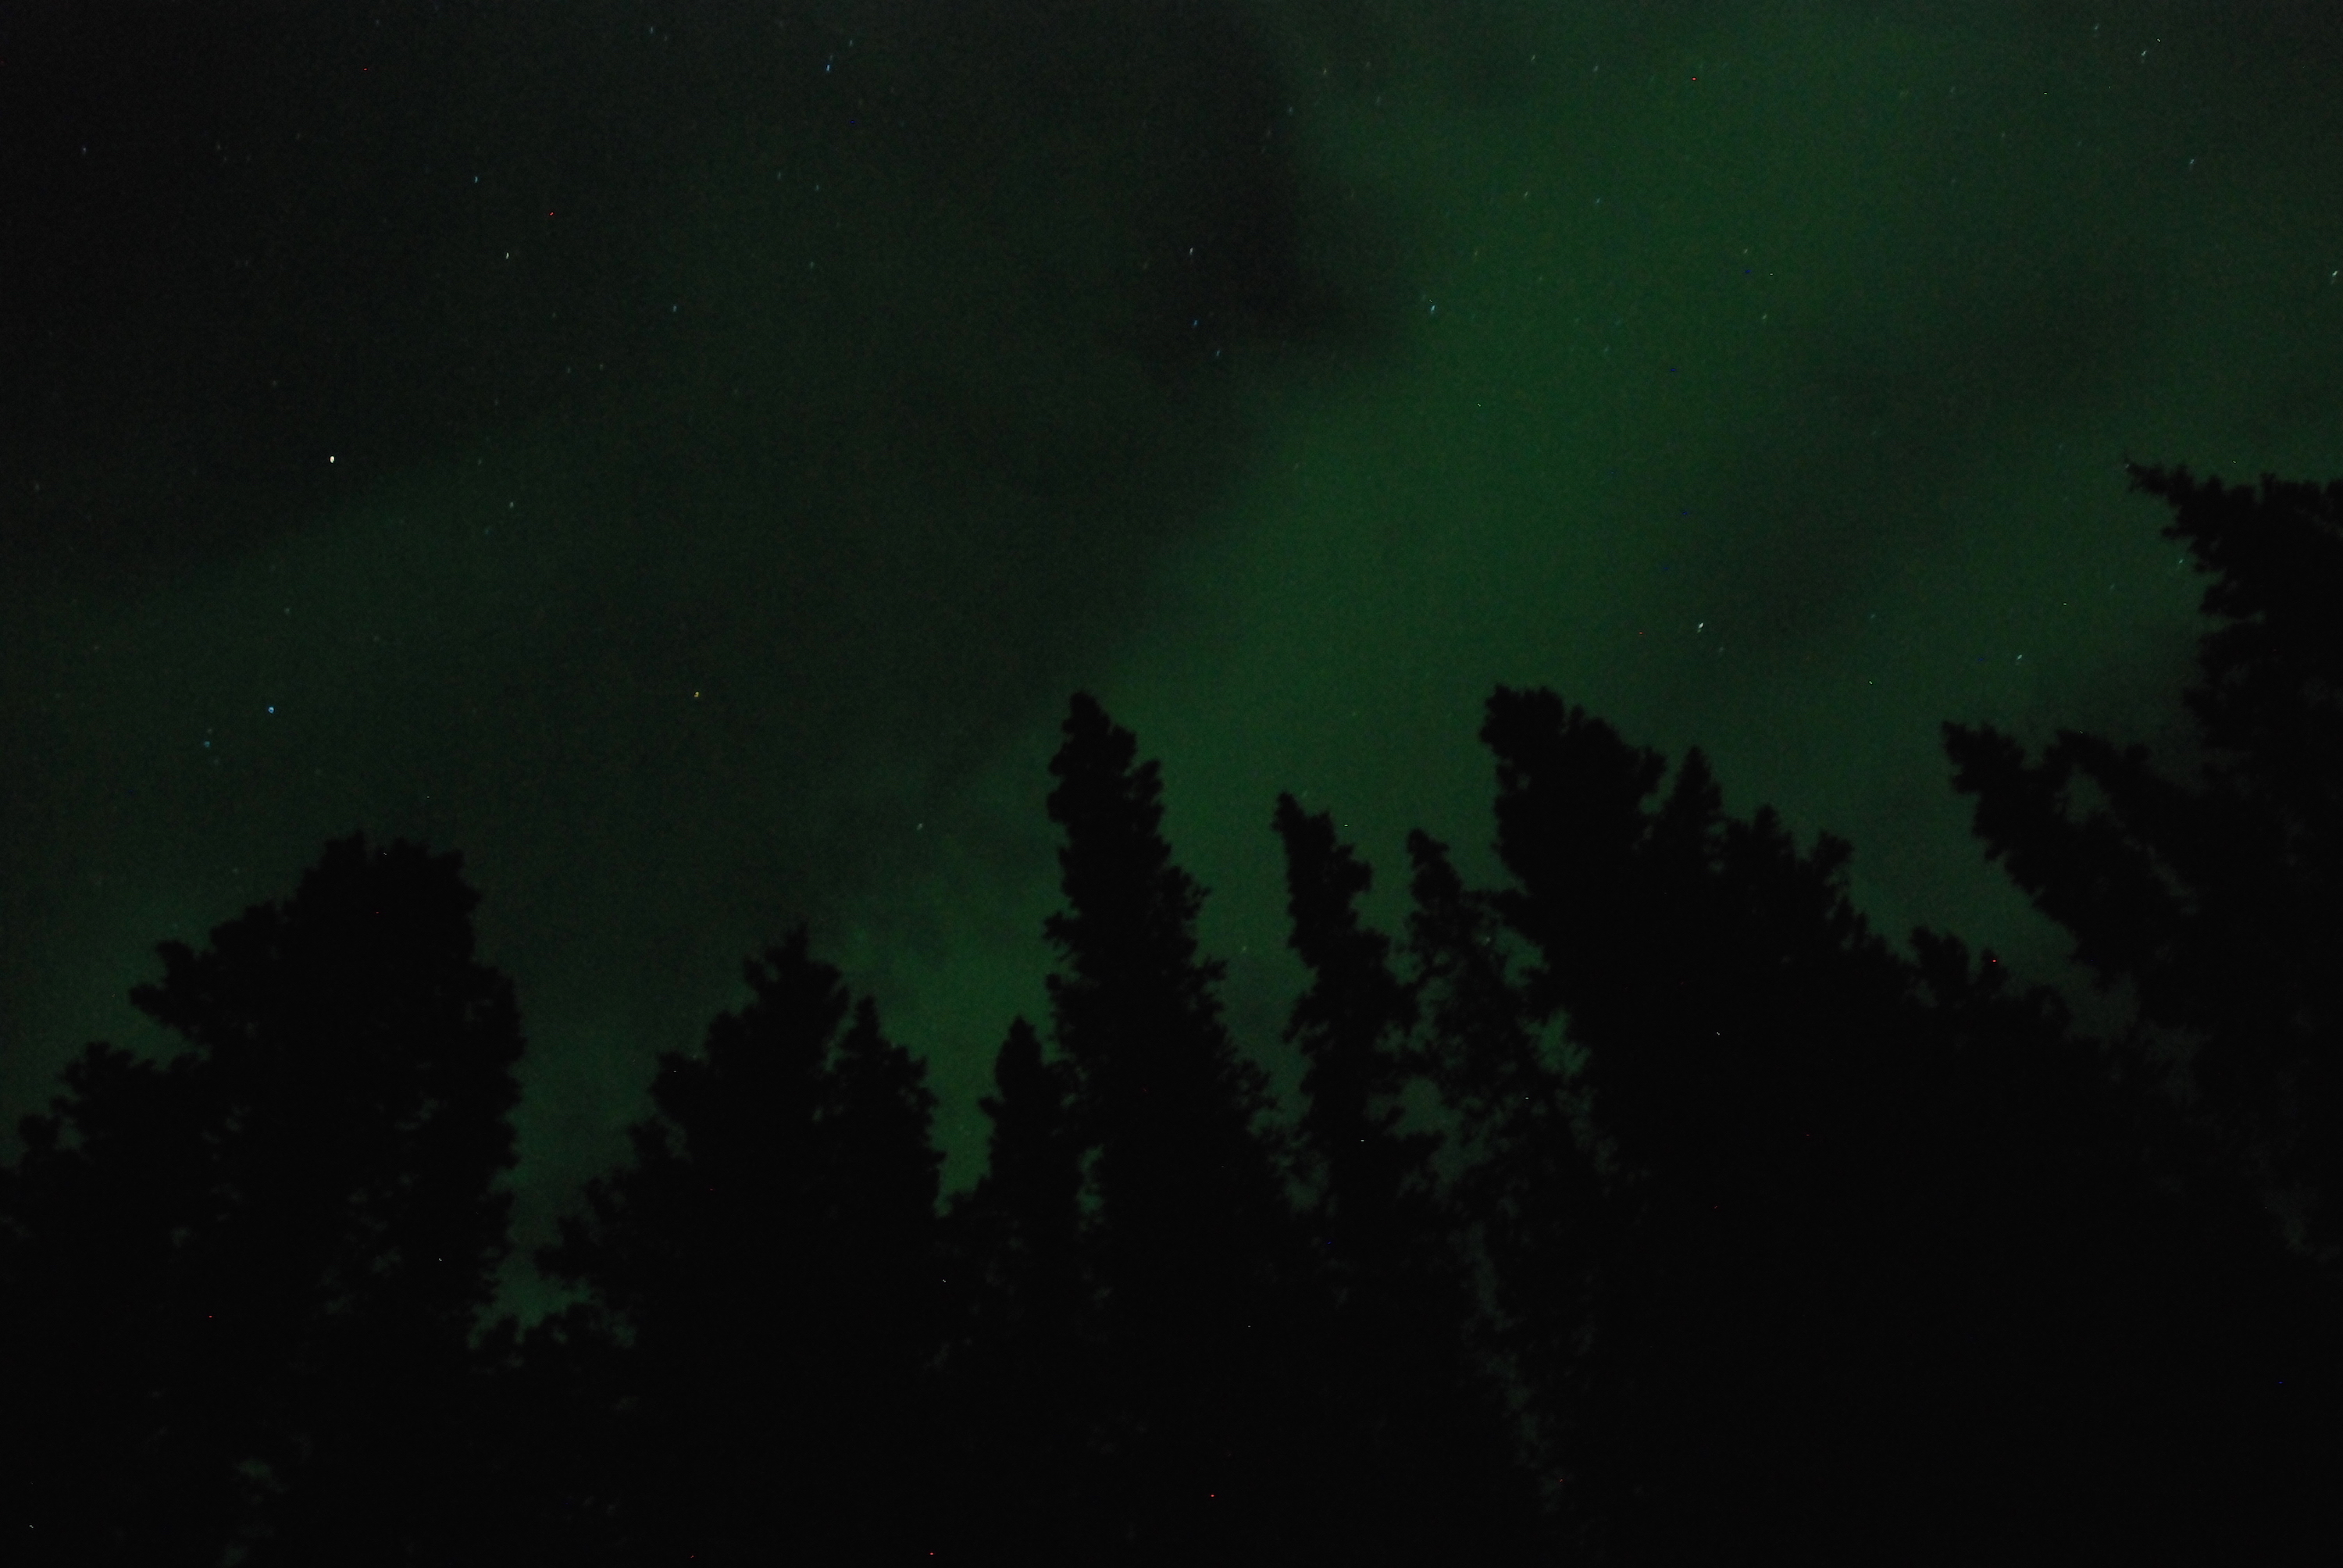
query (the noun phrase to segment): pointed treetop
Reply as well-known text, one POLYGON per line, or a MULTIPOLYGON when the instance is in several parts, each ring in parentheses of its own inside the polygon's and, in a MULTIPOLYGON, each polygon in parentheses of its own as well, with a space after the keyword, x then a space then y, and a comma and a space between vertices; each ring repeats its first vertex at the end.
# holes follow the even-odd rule
POLYGON ((1068 909, 1047 919, 1045 932, 1081 979, 1104 979, 1101 966, 1143 950, 1175 966, 1191 965, 1194 958, 1193 923, 1201 910, 1204 891, 1172 862, 1170 847, 1161 835, 1162 786, 1159 761, 1137 762, 1133 733, 1114 724, 1092 696, 1076 692, 1063 730, 1066 739, 1049 766, 1060 783, 1048 798, 1049 816, 1066 834, 1058 856, 1068 909))

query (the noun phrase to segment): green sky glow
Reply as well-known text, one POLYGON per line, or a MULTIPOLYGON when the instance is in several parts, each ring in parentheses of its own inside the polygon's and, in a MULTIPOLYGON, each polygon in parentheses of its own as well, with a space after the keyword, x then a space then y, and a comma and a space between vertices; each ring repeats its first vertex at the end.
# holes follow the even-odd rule
POLYGON ((1201 881, 1240 1035, 1269 1053, 1292 989, 1270 809, 1281 788, 1332 810, 1385 876, 1373 907, 1392 919, 1401 836, 1421 824, 1485 872, 1489 767, 1472 738, 1493 684, 1549 684, 1649 745, 1708 749, 1736 811, 1764 801, 1854 839, 1858 899, 1887 932, 1946 924, 2049 971, 2058 947, 1976 853, 1936 746, 1941 719, 2159 736, 2190 652, 2196 588, 2119 477, 2123 458, 2320 479, 2343 473, 2343 126, 2330 87, 2343 37, 2318 9, 2126 5, 1468 6, 1241 6, 1203 47, 1144 7, 1031 6, 1011 49, 972 22, 947 53, 890 5, 832 6, 705 79, 665 75, 654 8, 600 7, 647 35, 620 107, 594 121, 555 70, 496 58, 382 86, 472 106, 437 160, 386 166, 429 194, 390 301, 304 274, 218 306, 202 283, 121 318, 87 319, 17 395, 70 412, 1 440, 0 720, 15 780, 0 840, 0 1089, 13 1121, 84 1038, 146 1039, 122 998, 163 936, 191 937, 290 883, 332 833, 418 834, 466 852, 488 955, 516 976, 530 1035, 520 1223, 533 1240, 639 1113, 649 1061, 739 1000, 739 960, 798 915, 934 1070, 955 1184, 982 1148, 974 1101, 1011 1010, 1039 1011, 1054 870, 1041 798, 1066 692, 1087 685, 1166 767, 1169 837, 1201 881), (1183 222, 1204 248, 1275 234, 1307 297, 1175 333, 1183 222), (301 312, 397 320, 413 352, 367 332, 272 415, 241 328, 301 312), (623 137, 631 114, 663 127, 607 186, 497 188, 562 136, 623 137), (1182 161, 1236 60, 1277 116, 1241 172, 1182 161), (254 474, 175 510, 180 467, 232 467, 248 439, 254 474))

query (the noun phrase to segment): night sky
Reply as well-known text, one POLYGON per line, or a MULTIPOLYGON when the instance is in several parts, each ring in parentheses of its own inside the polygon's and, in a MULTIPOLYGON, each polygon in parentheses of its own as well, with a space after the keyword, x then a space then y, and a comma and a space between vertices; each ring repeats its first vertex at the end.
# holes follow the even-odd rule
POLYGON ((1370 909, 1395 924, 1404 831, 1424 826, 1487 879, 1491 767, 1473 736, 1495 683, 1549 685, 1648 745, 1707 749, 1736 812, 1764 802, 1855 842, 1855 894, 1884 931, 1944 925, 2056 979, 2063 946, 1980 856, 1937 743, 1941 719, 2089 728, 2173 748, 2201 588, 2120 473, 2125 457, 2248 477, 2343 477, 2343 24, 2328 4, 1207 4, 1162 0, 187 6, 68 0, 0 12, 0 1104, 12 1128, 84 1040, 162 1047, 124 993, 159 970, 151 950, 288 891, 326 839, 357 829, 464 852, 486 957, 515 976, 528 1032, 518 1234, 536 1242, 643 1111, 650 1061, 746 999, 739 962, 798 920, 931 1068, 953 1187, 982 1159, 978 1096, 1011 1013, 1041 1014, 1055 845, 1041 806, 1068 692, 1089 688, 1166 768, 1168 837, 1211 895, 1203 922, 1240 1039, 1269 1060, 1301 971, 1285 952, 1275 793, 1328 810, 1383 872, 1370 909))

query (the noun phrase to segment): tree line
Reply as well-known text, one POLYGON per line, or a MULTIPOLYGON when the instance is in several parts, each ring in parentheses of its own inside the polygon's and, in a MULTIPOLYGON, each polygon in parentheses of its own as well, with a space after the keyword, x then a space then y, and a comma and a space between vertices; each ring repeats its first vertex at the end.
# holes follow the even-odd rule
POLYGON ((2125 1005, 2098 1037, 1954 936, 1921 929, 1901 952, 1850 906, 1844 841, 1798 845, 1769 809, 1735 818, 1697 749, 1673 763, 1547 691, 1497 689, 1485 712, 1503 886, 1468 887, 1441 841, 1411 834, 1404 929, 1378 931, 1359 912, 1373 870, 1324 814, 1277 799, 1292 948, 1309 977, 1284 1030, 1304 1070, 1290 1117, 1231 1036, 1195 927, 1203 895, 1163 839, 1161 767, 1088 695, 1072 698, 1051 769, 1062 890, 1045 1020, 1010 1022, 995 1062, 985 1175, 944 1202, 925 1069, 798 930, 746 963, 747 1001, 656 1067, 650 1115, 536 1262, 576 1303, 527 1328, 489 1310, 504 1260, 522 1032, 509 981, 477 959, 460 859, 405 842, 333 841, 292 893, 161 954, 163 976, 132 999, 187 1047, 164 1061, 89 1045, 0 1180, 0 1521, 9 1562, 30 1563, 1713 1563, 1758 1560, 2324 1562, 2341 1542, 2343 1060, 2343 484, 2240 487, 2135 466, 2209 580, 2198 678, 2185 694, 2206 760, 2185 778, 2099 736, 2063 731, 2037 757, 1994 729, 1946 726, 1946 752, 1981 840, 2125 1005))

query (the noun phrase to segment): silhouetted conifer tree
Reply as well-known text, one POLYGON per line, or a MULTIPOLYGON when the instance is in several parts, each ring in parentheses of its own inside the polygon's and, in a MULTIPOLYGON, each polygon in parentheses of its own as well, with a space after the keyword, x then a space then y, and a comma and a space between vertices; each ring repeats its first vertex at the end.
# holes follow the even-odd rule
POLYGON ((982 1215, 989 1229, 985 1264, 998 1288, 999 1337, 1061 1346, 1083 1324, 1086 1303, 1081 1253, 1081 1151, 1071 1119, 1072 1072, 1063 1060, 1046 1059, 1041 1040, 1028 1020, 1015 1019, 995 1062, 995 1093, 980 1099, 979 1107, 992 1123, 987 1172, 974 1189, 966 1208, 982 1215))
POLYGON ((1486 1300, 1473 1327, 1483 1357, 1504 1370, 1519 1419, 1521 1445, 1538 1466, 1556 1523, 1584 1555, 1600 1555, 1603 1527, 1624 1485, 1624 1456, 1601 1408, 1611 1391, 1591 1376, 1614 1360, 1591 1356, 1611 1213, 1603 1199, 1598 1143, 1561 1061, 1550 1059, 1513 978, 1503 926, 1487 895, 1465 888, 1443 843, 1418 830, 1406 840, 1413 869, 1407 946, 1421 1016, 1414 1049, 1451 1116, 1454 1151, 1448 1191, 1453 1233, 1470 1251, 1486 1300))
POLYGON ((2190 782, 2157 770, 2147 749, 2063 729, 2037 763, 1992 727, 1945 727, 1957 789, 1976 798, 1977 833, 2043 911, 2075 935, 2075 957, 2107 986, 2126 986, 2138 1011, 2135 1050, 2157 1045, 2181 1053, 2180 1095, 2199 1099, 2291 1220, 2296 1241, 2331 1262, 2343 1255, 2343 1230, 2328 1211, 2343 1188, 2343 480, 2320 487, 2266 477, 2257 490, 2136 464, 2133 487, 2166 498, 2176 514, 2164 537, 2185 542, 2210 582, 2202 607, 2218 623, 2200 645, 2200 681, 2185 694, 2205 749, 2203 778, 2190 782))
POLYGON ((1423 1243, 1423 1228, 1402 1220, 1401 1211, 1426 1194, 1436 1135, 1403 1128, 1407 1075, 1401 1055, 1415 1017, 1415 999, 1389 969, 1389 939, 1360 925, 1354 902, 1372 884, 1372 870, 1335 838, 1331 814, 1305 815, 1292 795, 1280 795, 1273 824, 1284 846, 1291 946, 1312 973, 1311 985, 1294 1005, 1283 1037, 1303 1058, 1303 1107, 1297 1128, 1303 1171, 1314 1195, 1310 1225, 1321 1245, 1332 1253, 1338 1278, 1355 1274, 1362 1285, 1388 1279, 1413 1263, 1410 1255, 1423 1243))
POLYGON ((951 1488, 955 1554, 970 1561, 1036 1565, 1081 1563, 1104 1524, 1088 1514, 1100 1488, 1093 1462, 1096 1315, 1083 1247, 1081 1149, 1071 1120, 1072 1070, 1064 1060, 1048 1059, 1031 1023, 1014 1019, 994 1064, 995 1092, 979 1102, 991 1124, 987 1174, 952 1204, 948 1257, 960 1320, 948 1370, 958 1454, 951 1488))
POLYGON ((803 929, 745 968, 754 1000, 710 1024, 703 1055, 665 1054, 651 1092, 658 1114, 633 1129, 634 1162, 588 1190, 589 1217, 570 1220, 540 1266, 587 1291, 618 1333, 612 1379, 620 1458, 609 1518, 631 1561, 767 1562, 787 1551, 821 1561, 890 1561, 929 1549, 936 1466, 930 1370, 940 1345, 942 1286, 934 1227, 938 1167, 923 1066, 881 1036, 870 1001, 850 1002, 836 970, 811 959, 803 929))
POLYGON ((1923 929, 1907 961, 1872 935, 1845 897, 1846 845, 1825 835, 1803 854, 1769 810, 1733 819, 1699 751, 1676 769, 1548 692, 1497 689, 1486 715, 1503 889, 1468 890, 1438 841, 1413 833, 1406 978, 1356 910, 1372 875, 1326 817, 1279 797, 1293 948, 1312 977, 1285 1030, 1303 1065, 1299 1125, 1273 1126, 1264 1075, 1236 1050, 1194 930, 1202 896, 1163 840, 1161 770, 1089 696, 1075 696, 1051 769, 1065 907, 1047 921, 1053 1050, 1019 1018, 996 1059, 989 1171, 941 1220, 925 1072, 796 933, 747 967, 750 1003, 712 1022, 701 1054, 663 1056, 630 1163, 598 1183, 539 1263, 585 1299, 529 1331, 478 1325, 504 1252, 519 1030, 508 982, 473 958, 470 891, 455 856, 337 840, 284 903, 254 906, 132 998, 191 1048, 159 1064, 92 1044, 0 1181, 0 1497, 9 1562, 88 1564, 971 1561, 1004 1564, 1516 1562, 1679 1563, 1775 1556, 1951 1563, 2026 1557, 2322 1563, 2343 1533, 2343 1069, 2337 1002, 2343 950, 2343 486, 2240 488, 2135 467, 2214 580, 2195 713, 2203 776, 2180 782, 2100 738, 2062 731, 2038 762, 1991 728, 1946 729, 1984 841, 2137 1014, 2119 1040, 2084 1040, 2048 990, 2014 990, 1996 957, 1923 929), (1440 1134, 1409 1120, 1419 1081, 1446 1109, 1440 1134))
POLYGON ((258 905, 215 930, 205 950, 163 943, 164 979, 132 1000, 193 1048, 160 1068, 94 1046, 71 1072, 55 1115, 27 1121, 27 1156, 8 1184, 6 1281, 12 1352, 39 1369, 11 1387, 15 1441, 66 1440, 12 1475, 12 1525, 63 1562, 213 1563, 233 1547, 246 1563, 389 1563, 450 1554, 464 1532, 473 1393, 471 1338, 506 1248, 507 1197, 493 1183, 513 1160, 514 1067, 523 1049, 508 981, 473 959, 470 890, 455 858, 399 842, 375 849, 356 836, 331 843, 288 901, 258 905))
POLYGON ((1634 1467, 1632 1538, 1664 1556, 1726 1551, 1754 1530, 1790 1530, 1844 1550, 1879 1549, 1895 1511, 1894 1488, 1919 1468, 1904 1408, 1912 1347, 1902 1341, 1916 1208, 1916 1050, 1907 969, 1867 930, 1843 894, 1846 845, 1826 837, 1801 856, 1767 810, 1745 822, 1725 817, 1717 788, 1696 750, 1656 804, 1665 762, 1549 693, 1498 690, 1483 736, 1498 759, 1498 853, 1515 880, 1494 906, 1538 953, 1523 990, 1532 1020, 1562 1017, 1584 1056, 1584 1088, 1622 1171, 1604 1268, 1600 1372, 1616 1383, 1602 1412, 1634 1467))
POLYGON ((1086 695, 1072 699, 1047 809, 1066 837, 1059 857, 1067 907, 1045 924, 1062 965, 1048 980, 1057 1040, 1075 1071, 1072 1108, 1095 1213, 1087 1241, 1099 1289, 1105 1403, 1101 1457, 1115 1493, 1104 1503, 1121 1539, 1096 1543, 1094 1558, 1179 1563, 1307 1549, 1304 1511, 1295 1507, 1294 1471, 1307 1463, 1290 1421, 1301 1401, 1293 1348, 1299 1251, 1282 1185, 1278 1151, 1261 1124, 1269 1105, 1263 1073, 1239 1055, 1222 1020, 1215 988, 1222 966, 1198 956, 1193 927, 1202 895, 1162 840, 1160 767, 1135 761, 1136 741, 1086 695))
POLYGON ((2132 1461, 2132 1474, 2103 1482, 2104 1493, 2130 1496, 2160 1548, 2284 1559, 2295 1540, 2343 1538, 2332 1473, 2343 1456, 2343 1388, 2334 1348, 2343 1334, 2335 1192, 2343 1191, 2343 482, 2320 487, 2264 477, 2258 490, 2134 465, 2131 482, 2174 508, 2164 537, 2186 543, 2207 576, 2198 682, 2184 693, 2203 752, 2194 779, 2157 769, 2146 748, 2061 729, 2037 761, 1993 727, 1945 726, 1956 789, 1976 798, 1976 831, 2043 912, 2069 930, 2076 960, 2132 1006, 2104 1076, 2120 1087, 2136 1159, 2166 1200, 2136 1234, 2126 1306, 2092 1342, 2137 1345, 2127 1399, 2111 1376, 2105 1405, 2131 1436, 2107 1445, 2132 1461), (2326 1271, 2317 1281, 2258 1240, 2274 1233, 2326 1271))
POLYGON ((1292 946, 1312 975, 1284 1030, 1305 1061, 1297 1154, 1311 1203, 1304 1217, 1328 1291, 1325 1328, 1312 1337, 1325 1435, 1318 1442, 1319 1486, 1328 1499, 1327 1560, 1404 1563, 1455 1559, 1491 1563, 1520 1560, 1532 1550, 1536 1501, 1514 1452, 1501 1397, 1470 1353, 1467 1336, 1474 1313, 1470 1258, 1453 1232, 1433 1161, 1439 1136, 1406 1126, 1405 1091, 1415 1075, 1409 1038, 1417 1018, 1414 993, 1391 971, 1389 939, 1360 923, 1354 901, 1371 887, 1371 869, 1336 839, 1331 815, 1306 815, 1291 795, 1281 795, 1273 821, 1285 850, 1292 946))
MULTIPOLYGON (((2197 1188, 2186 1129, 2115 1075, 2045 992, 2009 996, 1992 954, 1974 974, 1960 943, 1920 931, 1912 965, 1873 939, 1844 898, 1845 846, 1826 837, 1802 856, 1766 811, 1733 820, 1696 752, 1654 805, 1665 764, 1547 694, 1499 690, 1483 736, 1499 758, 1498 849, 1515 885, 1486 897, 1463 893, 1431 845, 1419 843, 1419 923, 1446 935, 1430 946, 1489 1001, 1445 1043, 1449 1081, 1508 1086, 1458 1101, 1466 1126, 1508 1094, 1526 1108, 1554 1076, 1509 1039, 1502 990, 1469 960, 1496 945, 1476 922, 1493 908, 1539 954, 1519 991, 1523 1026, 1560 1018, 1584 1062, 1573 1075, 1605 1178, 1586 1326, 1572 1374, 1558 1380, 1524 1357, 1529 1387, 1614 1457, 1593 1466, 1599 1554, 1628 1563, 1745 1557, 1753 1539, 1795 1541, 1820 1554, 1963 1562, 2037 1547, 2202 1559, 2229 1543, 2261 1561, 2309 1522, 2307 1458, 2328 1449, 2319 1401, 2277 1392, 2326 1376, 2314 1330, 2322 1309, 2219 1191, 2197 1188)), ((1526 1271, 1490 1244, 1501 1291, 1518 1274, 1515 1300, 1569 1299, 1566 1281, 1526 1271)), ((1526 1128, 1497 1136, 1481 1173, 1559 1137, 1526 1128)), ((1476 1199, 1484 1234, 1503 1203, 1476 1199)))
POLYGON ((2146 1561, 2288 1561, 2285 1543, 2314 1535, 2303 1506, 2325 1486, 2307 1473, 2305 1393, 2315 1393, 2301 1351, 2323 1332, 2302 1269, 2257 1223, 2250 1193, 2201 1179, 2206 1151, 2167 1101, 2119 1070, 2102 1044, 2070 1035, 2064 1008, 2042 988, 2016 995, 1989 950, 1974 970, 1959 941, 1922 930, 1915 941, 1946 1060, 1927 1091, 1936 1191, 1923 1207, 1936 1217, 1912 1327, 1933 1348, 1925 1412, 1943 1438, 1912 1513, 1931 1520, 1939 1561, 1974 1561, 2033 1547, 2059 1557, 2104 1553, 2146 1561))

